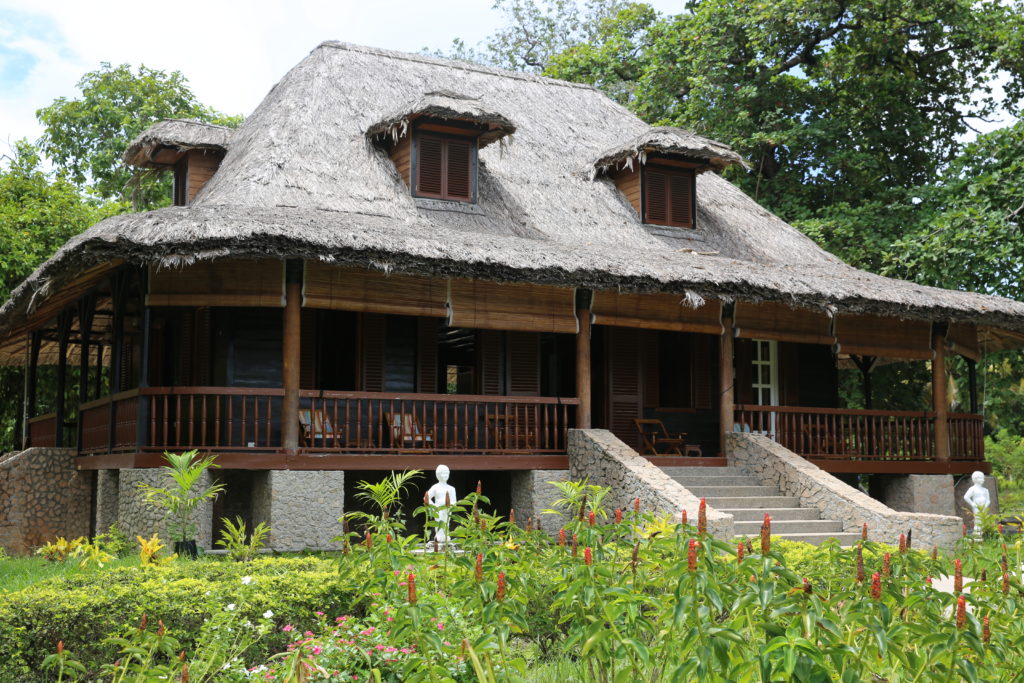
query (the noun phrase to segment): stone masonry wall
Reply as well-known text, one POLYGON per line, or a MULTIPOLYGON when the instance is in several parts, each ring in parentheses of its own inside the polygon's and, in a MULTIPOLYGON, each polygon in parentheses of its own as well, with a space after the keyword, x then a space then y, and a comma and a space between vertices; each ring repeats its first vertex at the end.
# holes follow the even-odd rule
POLYGON ((74 449, 50 448, 31 448, 24 451, 7 455, 0 459, 0 546, 12 553, 24 554, 60 536, 71 538, 88 535, 90 531, 90 510, 92 502, 91 472, 81 472, 74 469, 74 449))
POLYGON ((339 535, 342 528, 338 520, 344 512, 344 471, 294 471, 272 470, 254 479, 253 502, 254 523, 266 522, 272 529, 267 546, 277 551, 298 551, 310 549, 338 549, 331 539, 339 535))
MULTIPOLYGON (((696 523, 700 500, 685 488, 608 431, 593 429, 586 430, 574 429, 569 431, 568 448, 571 478, 579 480, 587 479, 590 483, 611 487, 612 491, 605 500, 607 507, 631 510, 636 497, 640 497, 643 510, 669 515, 677 521, 685 508, 689 519, 696 523)), ((709 506, 707 511, 709 533, 719 538, 730 539, 734 534, 733 516, 716 510, 709 506)))
MULTIPOLYGON (((165 512, 147 505, 138 484, 142 482, 155 486, 169 486, 174 483, 169 474, 159 467, 150 469, 125 469, 120 471, 119 478, 118 507, 117 519, 120 527, 131 540, 140 535, 148 539, 155 532, 167 546, 172 547, 174 539, 165 523, 165 512)), ((208 550, 212 548, 212 502, 208 501, 199 505, 193 515, 192 520, 197 526, 196 540, 198 546, 208 550)), ((196 485, 196 489, 208 487, 211 482, 209 472, 205 472, 196 485)))
POLYGON ((119 474, 119 470, 100 470, 96 471, 97 479, 95 509, 95 526, 97 534, 105 533, 113 523, 118 522, 119 474))
POLYGON ((542 514, 545 509, 553 509, 554 503, 560 496, 559 490, 550 482, 570 480, 569 470, 529 470, 511 472, 511 507, 516 510, 517 521, 522 527, 530 516, 540 523, 540 528, 551 535, 555 535, 565 522, 565 516, 558 514, 542 514))
POLYGON ((764 436, 746 433, 732 433, 727 436, 727 452, 730 465, 736 465, 758 479, 762 485, 777 487, 786 495, 798 498, 802 507, 817 508, 825 517, 841 521, 846 532, 858 532, 866 521, 869 528, 869 539, 896 544, 900 533, 912 532, 915 547, 926 548, 935 545, 949 550, 962 534, 961 521, 958 517, 921 513, 897 512, 858 490, 843 483, 823 470, 764 436))
POLYGON ((949 475, 911 475, 877 475, 871 478, 871 495, 895 511, 916 512, 944 515, 955 515, 953 477, 949 475), (880 490, 876 496, 876 485, 880 490))

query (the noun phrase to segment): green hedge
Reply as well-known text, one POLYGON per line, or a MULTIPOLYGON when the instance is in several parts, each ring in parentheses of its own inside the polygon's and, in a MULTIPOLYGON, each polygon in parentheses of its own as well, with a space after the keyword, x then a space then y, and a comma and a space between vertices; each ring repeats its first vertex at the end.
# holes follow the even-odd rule
MULTIPOLYGON (((354 587, 344 585, 338 574, 336 561, 313 557, 265 558, 246 564, 214 560, 192 562, 180 561, 161 567, 122 567, 41 581, 23 590, 0 595, 0 683, 38 682, 46 679, 38 668, 44 657, 53 651, 59 639, 92 671, 112 661, 116 649, 103 641, 110 636, 122 632, 126 626, 139 623, 144 613, 152 620, 162 620, 188 650, 194 646, 192 639, 209 616, 233 604, 239 619, 257 621, 270 609, 276 624, 290 623, 302 628, 315 621, 315 610, 334 615, 350 613, 357 602, 354 587)), ((256 660, 282 645, 284 636, 277 628, 274 636, 260 643, 260 650, 250 653, 256 660)))

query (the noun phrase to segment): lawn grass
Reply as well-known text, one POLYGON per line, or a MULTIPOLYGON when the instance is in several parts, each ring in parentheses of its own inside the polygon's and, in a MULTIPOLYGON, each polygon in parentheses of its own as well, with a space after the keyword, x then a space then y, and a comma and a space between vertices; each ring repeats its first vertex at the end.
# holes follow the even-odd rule
MULTIPOLYGON (((63 562, 50 562, 36 556, 8 557, 0 558, 0 593, 17 591, 43 580, 55 577, 67 578, 83 574, 90 574, 100 570, 94 567, 81 568, 75 560, 63 562)), ((104 566, 108 568, 139 565, 137 556, 133 555, 121 558, 116 558, 104 566)))
POLYGON ((1013 515, 1024 515, 1024 484, 1018 481, 1014 482, 1002 480, 999 483, 999 497, 1000 515, 1004 516, 1013 515))

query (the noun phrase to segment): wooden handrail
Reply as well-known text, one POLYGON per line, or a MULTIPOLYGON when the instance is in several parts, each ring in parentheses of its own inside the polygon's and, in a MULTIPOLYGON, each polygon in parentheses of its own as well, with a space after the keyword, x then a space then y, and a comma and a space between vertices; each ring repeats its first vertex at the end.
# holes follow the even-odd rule
POLYGON ((110 395, 104 396, 82 404, 78 407, 80 412, 86 410, 106 404, 138 396, 140 393, 140 388, 136 388, 110 395))
POLYGON ((284 396, 283 388, 218 387, 214 386, 182 386, 180 387, 145 387, 138 390, 140 395, 151 396, 181 396, 204 395, 249 396, 258 396, 262 397, 273 396, 284 396))
POLYGON ((48 413, 33 417, 28 419, 28 423, 31 424, 38 422, 54 419, 57 417, 55 412, 48 413))
POLYGON ((811 413, 825 415, 896 417, 915 417, 934 418, 934 413, 927 411, 900 411, 847 409, 761 405, 737 404, 734 409, 752 412, 777 413, 811 413))
POLYGON ((358 399, 422 401, 452 402, 546 404, 557 405, 579 405, 579 399, 574 397, 570 398, 526 396, 512 396, 457 394, 399 393, 373 392, 355 392, 333 391, 303 390, 299 393, 301 398, 326 399, 358 399))

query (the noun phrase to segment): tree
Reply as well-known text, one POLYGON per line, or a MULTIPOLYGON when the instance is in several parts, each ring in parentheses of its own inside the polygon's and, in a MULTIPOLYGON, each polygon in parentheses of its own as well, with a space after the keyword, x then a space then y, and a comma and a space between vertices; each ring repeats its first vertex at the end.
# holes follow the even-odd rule
POLYGON ((104 61, 98 70, 87 72, 77 84, 82 96, 71 99, 61 97, 36 113, 45 128, 40 144, 41 149, 78 187, 87 188, 101 198, 132 201, 137 208, 152 208, 169 204, 170 195, 168 174, 143 174, 136 178, 136 185, 132 185, 133 172, 120 161, 129 142, 155 121, 170 118, 185 118, 236 126, 242 121, 240 116, 226 116, 200 104, 189 86, 186 78, 178 70, 170 73, 141 66, 135 72, 128 63, 114 67, 104 61))

